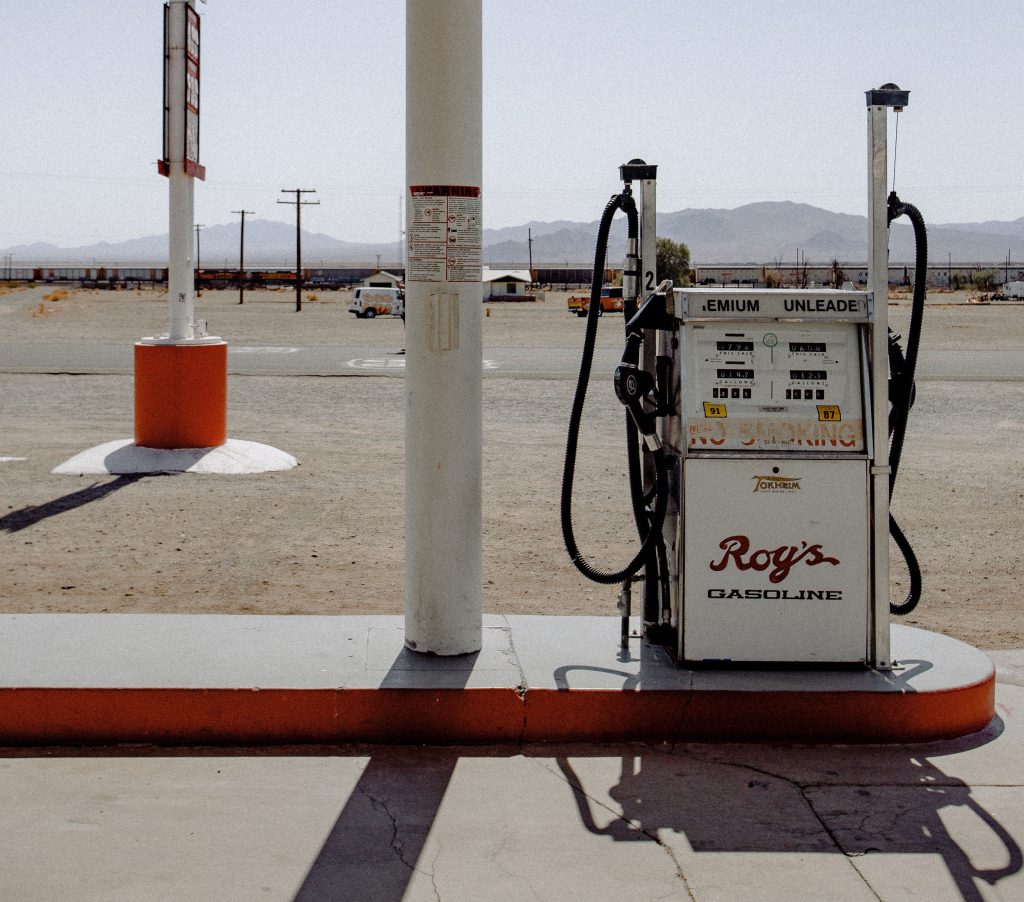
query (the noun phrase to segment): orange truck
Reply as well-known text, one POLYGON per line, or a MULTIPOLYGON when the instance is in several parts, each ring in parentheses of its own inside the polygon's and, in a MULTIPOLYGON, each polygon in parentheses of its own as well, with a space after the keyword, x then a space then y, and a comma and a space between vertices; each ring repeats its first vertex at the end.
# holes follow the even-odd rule
MULTIPOLYGON (((606 312, 623 312, 623 292, 621 286, 606 286, 601 289, 600 315, 606 312)), ((586 316, 589 310, 590 295, 588 291, 586 294, 570 295, 567 301, 568 311, 581 317, 586 316)))

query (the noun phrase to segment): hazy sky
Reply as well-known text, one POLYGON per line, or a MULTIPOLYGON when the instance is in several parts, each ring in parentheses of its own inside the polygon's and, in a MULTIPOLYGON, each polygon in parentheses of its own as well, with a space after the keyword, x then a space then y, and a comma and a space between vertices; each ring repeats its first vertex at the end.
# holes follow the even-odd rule
MULTIPOLYGON (((484 0, 484 214, 487 227, 518 225, 531 220, 595 220, 617 184, 618 164, 637 156, 659 165, 659 210, 735 206, 759 200, 794 200, 848 213, 866 213, 866 90, 890 81, 911 90, 911 104, 900 118, 895 187, 933 223, 1024 217, 1024 2, 918 0, 669 2, 604 0, 484 0)), ((404 180, 404 0, 212 0, 198 8, 202 17, 202 159, 209 175, 196 189, 196 221, 211 225, 235 220, 230 211, 249 208, 258 217, 294 221, 293 207, 277 206, 281 188, 316 187, 321 206, 304 209, 303 226, 351 241, 397 241, 404 180)), ((155 170, 161 144, 162 0, 6 2, 0 19, 0 248, 39 240, 71 245, 157 234, 167 230, 167 183, 155 170)))

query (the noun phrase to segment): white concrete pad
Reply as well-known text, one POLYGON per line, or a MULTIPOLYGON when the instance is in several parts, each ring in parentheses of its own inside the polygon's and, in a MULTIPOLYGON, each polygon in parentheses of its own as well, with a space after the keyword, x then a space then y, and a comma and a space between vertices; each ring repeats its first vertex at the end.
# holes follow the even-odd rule
POLYGON ((891 674, 865 670, 689 670, 677 668, 663 649, 633 641, 627 654, 618 649, 618 617, 485 616, 481 652, 449 657, 416 654, 405 649, 403 620, 399 615, 324 616, 308 615, 44 614, 0 614, 0 686, 127 688, 258 688, 271 689, 358 688, 440 688, 449 687, 556 689, 790 691, 807 689, 895 694, 936 692, 981 681, 991 676, 992 666, 983 653, 947 637, 900 625, 893 626, 893 647, 907 663, 891 674))
POLYGON ((138 446, 130 438, 105 443, 80 453, 52 470, 56 475, 114 475, 158 473, 252 474, 291 469, 298 465, 298 460, 291 455, 265 444, 229 438, 225 444, 211 448, 183 449, 157 449, 138 446))

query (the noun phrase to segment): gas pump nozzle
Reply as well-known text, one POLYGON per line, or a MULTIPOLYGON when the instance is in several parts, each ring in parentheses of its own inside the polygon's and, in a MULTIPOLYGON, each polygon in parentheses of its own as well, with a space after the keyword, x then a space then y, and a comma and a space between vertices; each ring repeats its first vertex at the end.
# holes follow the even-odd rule
POLYGON ((652 451, 661 446, 656 434, 656 421, 655 414, 645 408, 645 402, 655 390, 655 380, 653 376, 633 362, 628 362, 624 359, 616 368, 614 375, 614 384, 616 395, 622 404, 626 407, 649 449, 652 451))
POLYGON ((666 299, 672 288, 672 280, 663 280, 655 291, 644 300, 637 312, 626 325, 627 336, 622 359, 614 374, 614 384, 616 395, 629 412, 650 451, 654 451, 662 446, 656 432, 656 418, 662 406, 659 400, 655 376, 639 366, 639 352, 645 329, 673 329, 672 319, 667 312, 666 299))

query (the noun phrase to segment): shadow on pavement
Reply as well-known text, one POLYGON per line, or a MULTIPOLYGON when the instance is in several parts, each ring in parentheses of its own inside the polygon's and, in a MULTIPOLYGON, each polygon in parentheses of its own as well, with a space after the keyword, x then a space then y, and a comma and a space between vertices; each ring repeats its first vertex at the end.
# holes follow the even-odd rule
POLYGON ((458 752, 450 751, 394 748, 371 758, 294 898, 296 902, 347 902, 358 899, 398 902, 403 899, 414 873, 420 870, 432 878, 432 862, 420 862, 421 854, 459 758, 458 752))
POLYGON ((24 507, 0 517, 0 531, 13 533, 34 525, 45 519, 73 510, 103 498, 143 478, 143 474, 121 475, 108 482, 94 484, 84 489, 76 491, 40 505, 24 507))
MULTIPOLYGON (((401 902, 414 873, 420 871, 433 879, 433 862, 420 863, 422 851, 460 756, 456 750, 399 747, 380 751, 371 757, 295 897, 295 902, 348 902, 359 899, 401 902)), ((466 688, 479 653, 446 657, 420 655, 404 647, 393 661, 380 686, 395 689, 406 686, 411 672, 427 670, 443 672, 450 681, 448 688, 466 688)))
MULTIPOLYGON (((1020 845, 998 819, 972 796, 970 785, 941 771, 926 755, 934 746, 919 746, 915 751, 882 745, 844 752, 844 761, 858 768, 853 780, 838 766, 828 767, 828 747, 807 750, 807 756, 816 756, 818 774, 786 775, 801 751, 782 749, 787 766, 764 763, 764 753, 751 755, 751 746, 717 746, 708 761, 708 746, 690 746, 675 752, 645 752, 620 757, 618 781, 605 787, 577 773, 588 766, 583 759, 557 755, 557 766, 572 789, 580 821, 588 832, 619 842, 655 842, 672 845, 668 832, 684 838, 692 852, 828 853, 848 856, 927 854, 941 858, 964 901, 984 899, 975 881, 993 885, 1020 872, 1024 863, 1020 845), (1004 851, 1006 865, 996 868, 979 868, 947 827, 942 812, 959 806, 977 818, 1004 851)), ((980 745, 997 737, 1003 725, 994 722, 981 736, 980 745)))

